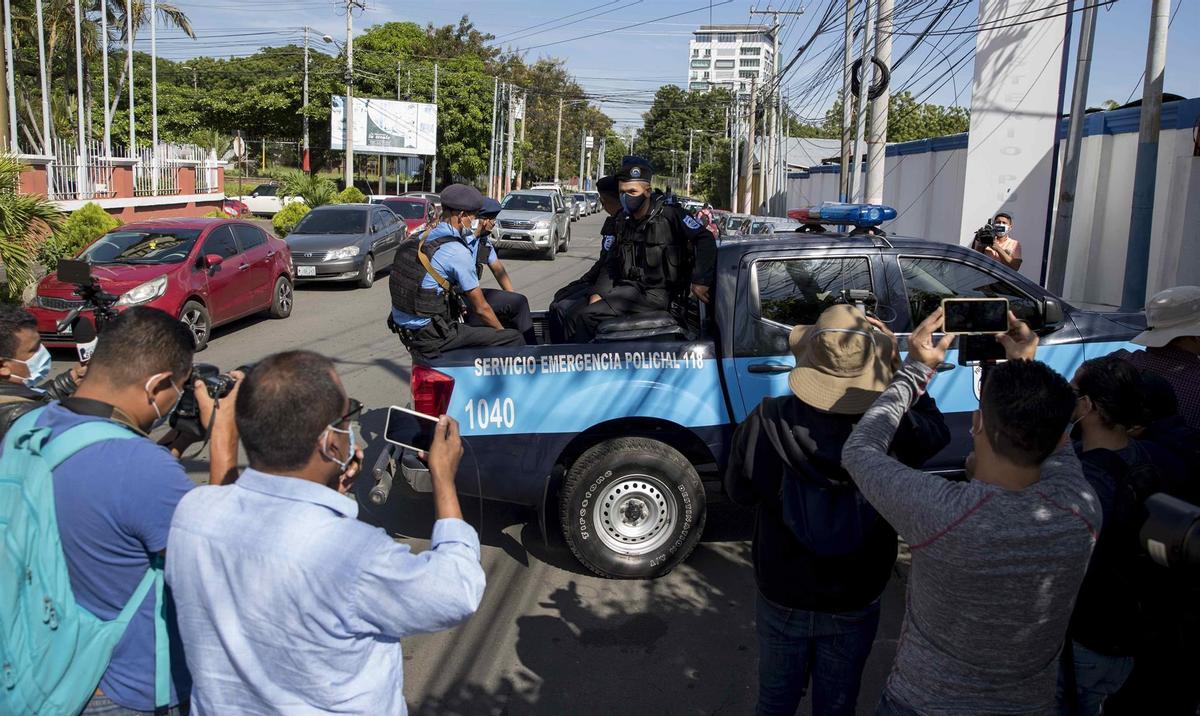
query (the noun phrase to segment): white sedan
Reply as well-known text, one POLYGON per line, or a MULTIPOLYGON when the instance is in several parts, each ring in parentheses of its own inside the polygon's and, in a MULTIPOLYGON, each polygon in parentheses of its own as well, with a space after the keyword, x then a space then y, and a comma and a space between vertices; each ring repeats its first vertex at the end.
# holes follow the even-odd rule
POLYGON ((278 184, 260 184, 247 196, 240 198, 248 207, 251 214, 258 216, 274 216, 285 204, 304 201, 299 197, 278 195, 279 188, 278 184))

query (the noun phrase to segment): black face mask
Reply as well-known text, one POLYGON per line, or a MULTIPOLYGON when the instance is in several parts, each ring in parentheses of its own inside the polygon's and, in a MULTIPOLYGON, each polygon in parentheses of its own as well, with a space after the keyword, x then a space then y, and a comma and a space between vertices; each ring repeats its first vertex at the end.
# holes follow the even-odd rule
POLYGON ((622 206, 628 214, 633 215, 639 211, 646 199, 646 195, 636 195, 622 194, 620 200, 622 206))

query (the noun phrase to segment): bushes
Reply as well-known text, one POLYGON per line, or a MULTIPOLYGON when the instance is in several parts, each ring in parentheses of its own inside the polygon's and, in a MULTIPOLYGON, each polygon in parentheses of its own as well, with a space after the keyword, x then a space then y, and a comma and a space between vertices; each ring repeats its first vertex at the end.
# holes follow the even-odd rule
POLYGON ((338 193, 336 203, 346 204, 349 203, 366 203, 366 196, 360 190, 353 186, 349 186, 338 193))
POLYGON ((311 208, 334 203, 339 203, 336 187, 332 181, 315 175, 311 175, 300 172, 291 172, 282 179, 280 193, 285 196, 292 196, 299 197, 311 208))
POLYGON ((222 209, 218 208, 219 209, 214 209, 203 215, 206 218, 221 218, 225 219, 230 218, 228 214, 222 209))
POLYGON ((276 213, 272 220, 273 227, 276 233, 279 237, 283 237, 292 231, 301 218, 309 212, 310 208, 305 204, 298 202, 293 202, 285 205, 280 211, 276 213))
POLYGON ((89 202, 79 209, 72 212, 62 226, 51 235, 39 248, 39 262, 50 270, 57 266, 58 260, 72 257, 80 250, 108 232, 120 226, 122 222, 102 209, 97 204, 89 202))

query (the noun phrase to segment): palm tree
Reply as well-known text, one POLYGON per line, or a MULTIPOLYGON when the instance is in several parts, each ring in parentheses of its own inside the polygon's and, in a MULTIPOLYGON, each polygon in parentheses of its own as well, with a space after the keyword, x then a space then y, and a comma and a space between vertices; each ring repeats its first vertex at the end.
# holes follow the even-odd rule
POLYGON ((304 200, 310 209, 329 204, 337 203, 338 192, 334 183, 328 179, 302 172, 291 172, 281 180, 282 193, 286 196, 296 196, 304 200))
POLYGON ((19 177, 24 166, 15 158, 9 155, 0 155, 0 258, 7 273, 7 283, 0 291, 0 298, 9 301, 19 301, 24 289, 33 279, 33 268, 38 247, 62 222, 62 212, 43 196, 20 194, 19 189, 19 177))

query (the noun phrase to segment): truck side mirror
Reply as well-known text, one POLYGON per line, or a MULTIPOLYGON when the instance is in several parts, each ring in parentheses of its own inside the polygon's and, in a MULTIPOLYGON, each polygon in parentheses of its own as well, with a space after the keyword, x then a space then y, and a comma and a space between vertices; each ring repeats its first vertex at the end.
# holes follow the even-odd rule
POLYGON ((1057 299, 1049 298, 1043 302, 1043 325, 1047 327, 1053 326, 1062 323, 1065 317, 1061 303, 1057 299))

